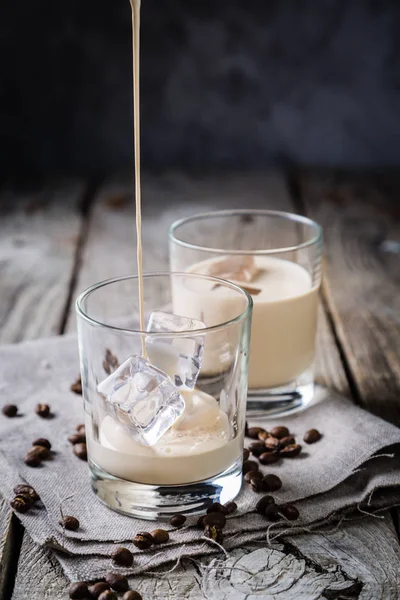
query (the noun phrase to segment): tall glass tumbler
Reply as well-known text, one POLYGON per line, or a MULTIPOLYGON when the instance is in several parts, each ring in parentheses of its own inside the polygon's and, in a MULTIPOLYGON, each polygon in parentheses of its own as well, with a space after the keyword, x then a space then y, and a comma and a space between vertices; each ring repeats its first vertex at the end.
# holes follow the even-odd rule
MULTIPOLYGON (((250 353, 248 414, 259 417, 273 417, 282 416, 304 408, 311 402, 314 394, 314 375, 313 368, 317 323, 318 293, 321 279, 322 231, 318 224, 302 216, 276 211, 250 210, 226 210, 199 214, 177 221, 171 226, 169 235, 170 267, 174 270, 217 276, 241 286, 251 294, 254 302, 250 353)), ((214 298, 210 298, 210 311, 224 312, 225 306, 216 289, 214 298)), ((212 375, 213 369, 212 359, 206 353, 203 368, 212 375)))
POLYGON ((144 299, 146 332, 139 328, 138 277, 117 278, 94 285, 79 296, 76 304, 89 466, 93 489, 102 501, 115 511, 150 519, 168 517, 181 512, 187 515, 203 512, 213 501, 224 503, 233 499, 240 491, 247 389, 248 354, 252 307, 252 297, 236 285, 208 276, 183 273, 159 273, 144 275, 144 299), (209 298, 214 296, 216 286, 229 309, 219 314, 208 311, 209 298), (213 357, 213 378, 203 373, 204 356, 213 357))

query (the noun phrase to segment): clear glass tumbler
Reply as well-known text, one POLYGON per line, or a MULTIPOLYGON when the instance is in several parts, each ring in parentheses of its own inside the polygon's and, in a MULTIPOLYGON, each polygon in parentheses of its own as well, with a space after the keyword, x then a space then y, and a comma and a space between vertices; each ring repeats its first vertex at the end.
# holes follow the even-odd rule
MULTIPOLYGON (((177 221, 171 226, 169 235, 170 269, 217 276, 240 285, 252 295, 254 304, 253 311, 250 355, 248 416, 276 418, 305 408, 312 400, 314 393, 314 375, 313 368, 317 323, 318 293, 321 279, 322 230, 318 224, 302 216, 269 210, 226 210, 199 214, 177 221)), ((224 313, 224 302, 217 297, 208 299, 216 311, 224 313)), ((212 360, 206 353, 202 370, 212 371, 212 360)))
POLYGON ((213 501, 224 503, 233 499, 240 491, 247 390, 248 355, 252 308, 252 297, 237 285, 207 276, 183 273, 158 273, 144 275, 144 299, 146 332, 139 328, 138 277, 117 278, 94 285, 79 296, 76 306, 89 464, 93 489, 103 502, 116 511, 149 519, 168 517, 181 512, 187 515, 203 512, 213 501), (214 297, 216 287, 228 308, 220 313, 208 310, 209 298, 214 297), (205 356, 212 357, 213 365, 212 376, 203 370, 205 356))

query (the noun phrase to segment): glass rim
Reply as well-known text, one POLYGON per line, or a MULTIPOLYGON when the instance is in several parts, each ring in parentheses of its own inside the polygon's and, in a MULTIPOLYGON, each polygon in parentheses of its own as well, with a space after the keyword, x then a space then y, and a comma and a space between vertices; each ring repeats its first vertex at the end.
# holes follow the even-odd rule
POLYGON ((323 237, 323 230, 320 225, 308 217, 289 212, 265 209, 223 209, 225 210, 209 211, 194 214, 188 217, 184 217, 173 222, 169 228, 168 234, 169 240, 180 246, 194 250, 198 250, 216 254, 235 255, 271 255, 289 252, 320 244, 323 237), (183 225, 197 220, 214 217, 241 215, 246 214, 265 216, 304 224, 309 226, 314 229, 315 235, 310 239, 295 245, 277 248, 260 250, 241 250, 218 248, 213 248, 208 246, 204 246, 184 241, 176 237, 176 230, 183 225))
POLYGON ((190 334, 196 335, 200 335, 226 328, 247 318, 252 313, 253 305, 253 300, 250 294, 245 290, 236 284, 213 276, 199 274, 195 273, 175 272, 168 271, 166 272, 152 272, 143 274, 143 279, 157 277, 165 277, 176 276, 215 281, 219 285, 230 288, 237 292, 247 300, 246 308, 237 316, 224 322, 208 327, 196 330, 159 332, 149 332, 138 329, 131 329, 108 324, 101 322, 88 315, 83 308, 83 303, 85 299, 98 290, 115 283, 130 280, 138 280, 138 275, 129 275, 110 278, 91 285, 79 294, 75 302, 76 315, 92 325, 115 331, 122 333, 134 334, 149 337, 165 338, 176 337, 186 337, 190 334))

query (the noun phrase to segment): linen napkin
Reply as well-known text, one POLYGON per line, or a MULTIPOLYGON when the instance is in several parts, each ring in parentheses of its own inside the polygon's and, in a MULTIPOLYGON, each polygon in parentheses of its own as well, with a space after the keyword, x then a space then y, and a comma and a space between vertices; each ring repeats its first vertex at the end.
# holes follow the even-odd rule
MULTIPOLYGON (((220 550, 208 544, 195 524, 196 518, 188 519, 185 528, 176 531, 164 522, 150 522, 117 514, 101 504, 91 489, 87 465, 75 456, 67 439, 78 423, 83 422, 83 400, 69 389, 78 374, 78 354, 76 338, 71 336, 0 347, 0 387, 3 403, 18 404, 20 416, 14 418, 0 417, 0 493, 10 500, 13 496, 12 490, 15 484, 26 482, 34 487, 41 497, 41 503, 25 514, 18 516, 35 542, 52 548, 70 580, 102 577, 111 566, 110 555, 117 543, 130 549, 134 554, 134 565, 120 572, 135 574, 183 557, 210 553, 220 550), (26 466, 23 459, 33 440, 39 437, 46 437, 52 442, 53 457, 37 469, 26 466), (137 532, 160 528, 170 529, 170 542, 141 552, 131 542, 137 532), (59 524, 61 511, 79 518, 80 527, 77 532, 64 531, 59 524), (49 403, 54 418, 44 420, 34 413, 36 403, 49 403)), ((288 535, 337 523, 347 518, 354 518, 400 503, 400 430, 355 406, 344 398, 320 388, 312 408, 282 420, 300 442, 307 429, 316 428, 324 435, 318 443, 304 447, 299 457, 285 460, 263 468, 264 472, 275 473, 282 479, 283 487, 274 494, 278 503, 294 502, 300 512, 300 520, 293 522, 270 523, 254 511, 259 496, 245 483, 237 500, 238 510, 229 520, 224 532, 226 549, 231 549, 257 539, 273 540, 277 535, 288 535)))

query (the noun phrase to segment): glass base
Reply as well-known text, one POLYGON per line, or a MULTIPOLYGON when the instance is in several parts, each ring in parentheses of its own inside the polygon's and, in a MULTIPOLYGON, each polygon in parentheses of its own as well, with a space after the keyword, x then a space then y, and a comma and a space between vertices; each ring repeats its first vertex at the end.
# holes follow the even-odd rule
POLYGON ((267 390, 254 390, 249 389, 246 414, 249 419, 274 419, 290 415, 303 410, 311 403, 314 397, 315 386, 313 381, 303 384, 299 383, 295 383, 267 390))
POLYGON ((169 519, 176 514, 195 515, 204 513, 213 502, 224 504, 232 500, 239 494, 242 483, 242 459, 238 460, 226 471, 208 480, 175 486, 140 484, 121 479, 106 472, 89 459, 88 463, 91 475, 92 488, 100 500, 111 509, 123 514, 149 520, 169 519))

